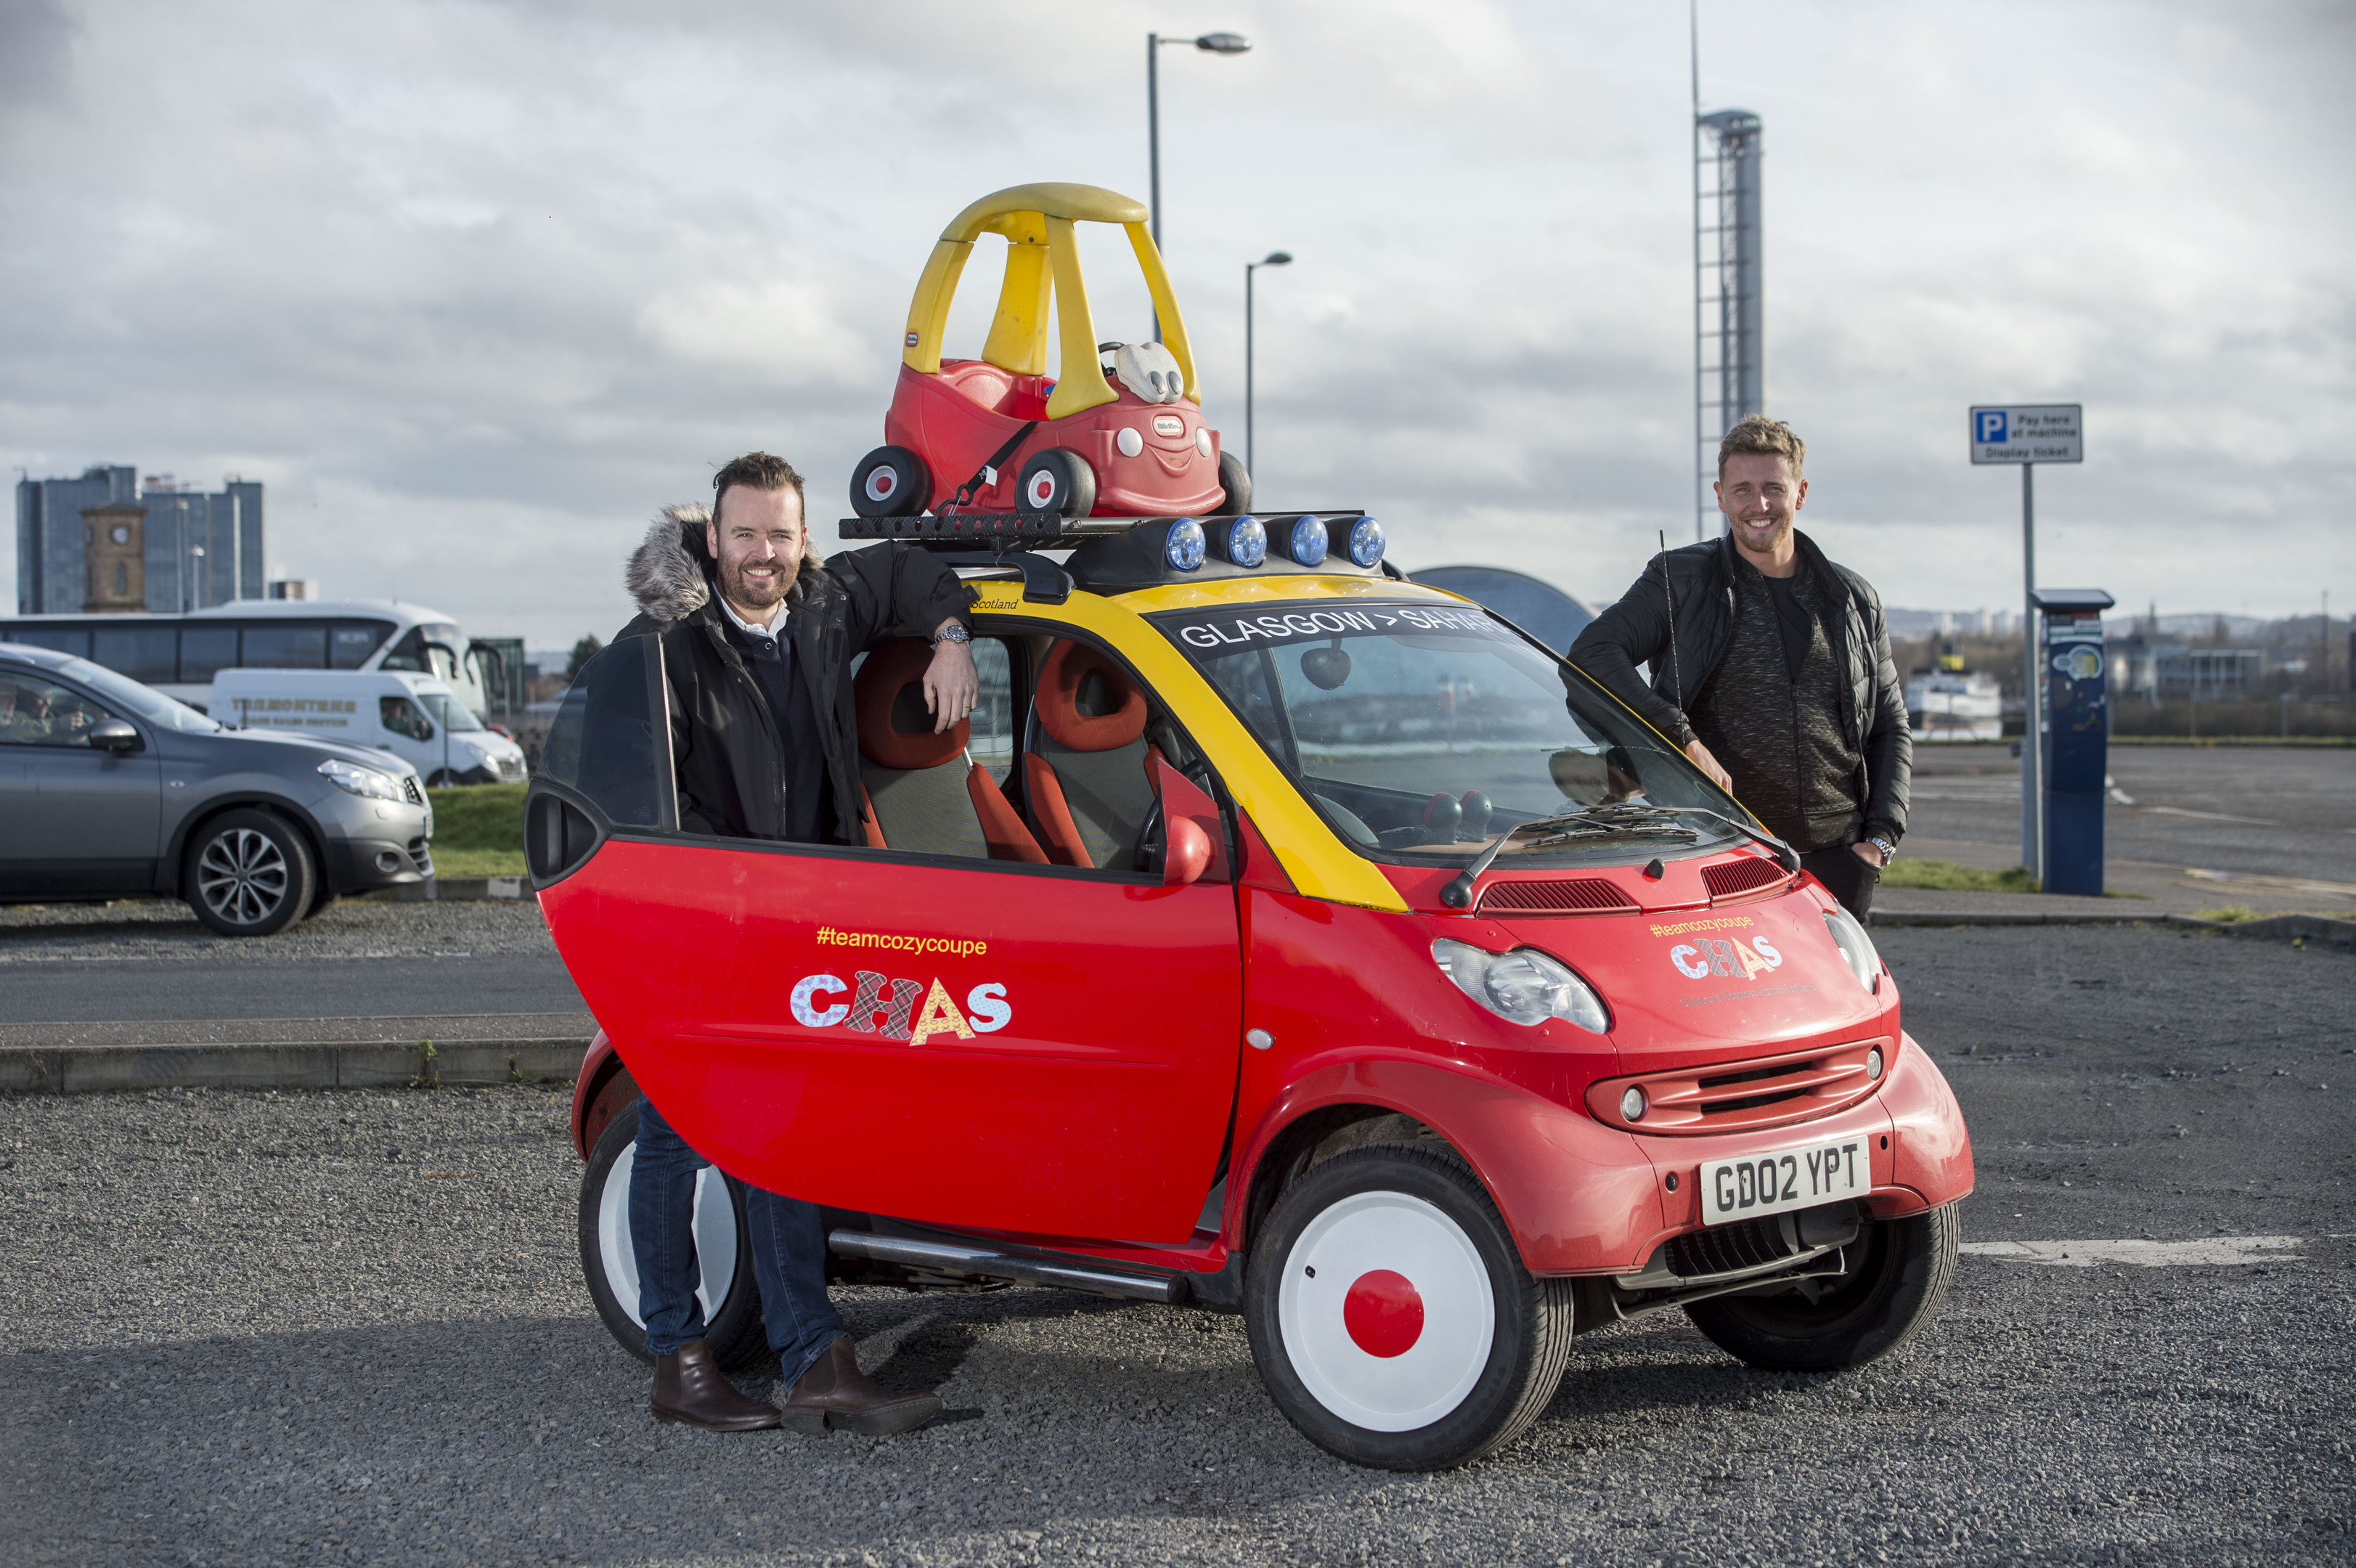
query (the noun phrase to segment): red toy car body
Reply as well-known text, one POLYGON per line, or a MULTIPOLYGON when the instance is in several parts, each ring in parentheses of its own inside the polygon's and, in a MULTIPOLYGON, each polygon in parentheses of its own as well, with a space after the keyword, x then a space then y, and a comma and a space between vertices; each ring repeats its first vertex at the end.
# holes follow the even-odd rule
MULTIPOLYGON (((1410 1469, 1461 1462, 1512 1439, 1547 1403, 1575 1331, 1673 1307, 1754 1363, 1830 1371, 1892 1349, 1935 1307, 1955 1258, 1954 1203, 1973 1183, 1963 1116, 1933 1061, 1902 1029, 1898 988, 1859 927, 1665 741, 1564 663, 1467 602, 1331 559, 1320 571, 1213 562, 1138 587, 1109 539, 1076 551, 1061 597, 1023 562, 978 573, 988 712, 944 742, 862 740, 876 827, 866 848, 692 839, 666 826, 659 784, 613 807, 566 773, 562 719, 530 808, 535 884, 561 952, 605 1031, 583 1071, 574 1128, 584 1158, 584 1258, 609 1324, 628 1342, 610 1181, 638 1092, 730 1176, 841 1210, 831 1242, 851 1276, 917 1285, 1010 1279, 1246 1311, 1263 1380, 1306 1435, 1355 1461, 1410 1469)), ((716 1202, 705 1278, 714 1311, 751 1291, 716 1202)), ((861 711, 884 713, 902 673, 887 645, 862 671, 861 711)), ((617 644, 608 689, 660 694, 617 644)))
POLYGON ((943 232, 912 301, 899 375, 885 424, 886 443, 853 469, 852 507, 863 517, 914 516, 926 509, 1111 516, 1169 516, 1244 511, 1249 505, 1248 481, 1204 421, 1187 336, 1139 202, 1096 187, 1041 183, 1001 191, 971 205, 943 232), (1075 221, 1117 222, 1127 230, 1157 312, 1162 341, 1152 346, 1098 345, 1072 231, 1075 221), (975 241, 985 232, 1007 238, 1006 268, 993 325, 979 359, 943 358, 941 349, 950 301, 975 241), (1062 378, 1048 375, 1047 332, 1051 298, 1059 315, 1062 378), (1145 365, 1118 361, 1109 376, 1098 357, 1107 351, 1144 357, 1145 365))

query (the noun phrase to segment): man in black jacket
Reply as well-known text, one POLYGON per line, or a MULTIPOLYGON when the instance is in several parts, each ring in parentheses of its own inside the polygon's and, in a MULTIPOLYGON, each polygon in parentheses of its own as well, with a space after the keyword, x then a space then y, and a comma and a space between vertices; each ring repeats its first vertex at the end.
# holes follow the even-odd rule
MULTIPOLYGON (((730 463, 715 475, 713 508, 669 507, 630 560, 626 581, 642 612, 619 635, 660 638, 668 681, 680 827, 688 833, 804 842, 863 843, 850 659, 888 636, 930 635, 937 650, 922 685, 938 731, 972 710, 979 689, 965 613, 975 596, 937 559, 915 546, 884 544, 821 561, 804 524, 801 476, 781 459, 757 452, 730 463)), ((707 1353, 691 1224, 696 1172, 704 1165, 649 1102, 641 1102, 628 1203, 643 1319, 657 1370, 650 1407, 658 1419, 732 1431, 778 1425, 886 1435, 918 1427, 940 1410, 937 1395, 890 1395, 864 1377, 825 1288, 825 1226, 816 1205, 756 1189, 747 1193, 746 1217, 766 1330, 789 1392, 784 1411, 738 1393, 707 1353)))
POLYGON ((1724 538, 1658 555, 1631 590, 1580 634, 1568 656, 1678 746, 1704 771, 1801 854, 1803 862, 1848 910, 1861 918, 1907 825, 1912 740, 1881 607, 1874 590, 1857 573, 1831 562, 1793 523, 1806 496, 1804 443, 1783 422, 1754 414, 1740 421, 1721 441, 1716 491, 1730 530, 1724 538), (1649 664, 1650 687, 1635 670, 1649 664))

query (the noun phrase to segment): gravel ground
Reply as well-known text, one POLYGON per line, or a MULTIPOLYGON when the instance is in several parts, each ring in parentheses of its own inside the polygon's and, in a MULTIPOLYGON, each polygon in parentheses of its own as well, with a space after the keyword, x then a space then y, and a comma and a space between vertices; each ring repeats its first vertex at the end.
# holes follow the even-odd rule
POLYGON ((604 1336, 579 1282, 564 1096, 530 1089, 284 1095, 209 1093, 0 1101, 0 1317, 14 1397, 0 1414, 0 1506, 16 1563, 2333 1563, 2351 1557, 2356 1141, 2348 1111, 2356 957, 2154 931, 2019 930, 1883 933, 1915 1033, 1943 1059, 1973 1120, 1982 1179, 1965 1221, 1970 1241, 2297 1234, 2298 1257, 2237 1268, 2051 1267, 1966 1256, 1943 1314, 1898 1357, 1836 1378, 1761 1374, 1730 1360, 1673 1315, 1581 1338, 1561 1394, 1527 1440, 1479 1467, 1424 1478, 1354 1470, 1300 1440, 1258 1389, 1238 1319, 1028 1290, 947 1297, 844 1292, 864 1363, 892 1386, 939 1388, 958 1416, 904 1439, 699 1435, 649 1423, 642 1368, 604 1336))
POLYGON ((0 906, 0 1022, 319 1017, 576 1010, 583 1006, 534 903, 527 900, 416 903, 344 900, 275 937, 239 939, 212 934, 182 903, 140 899, 103 903, 0 906))

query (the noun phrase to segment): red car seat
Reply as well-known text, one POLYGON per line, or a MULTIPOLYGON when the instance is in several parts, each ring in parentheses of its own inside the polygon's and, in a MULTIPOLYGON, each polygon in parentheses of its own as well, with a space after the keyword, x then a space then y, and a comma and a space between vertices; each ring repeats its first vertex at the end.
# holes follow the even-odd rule
POLYGON ((1055 387, 1055 379, 1044 375, 1012 372, 985 360, 942 359, 939 373, 940 380, 980 406, 1006 418, 1027 421, 1046 419, 1046 402, 1055 387))
POLYGON ((1039 722, 1033 748, 1023 758, 1032 807, 1053 862, 1075 867, 1126 869, 1155 799, 1146 763, 1148 708, 1144 695, 1121 667, 1086 644, 1058 639, 1042 667, 1034 705, 1039 722))
POLYGON ((921 684, 933 653, 924 639, 898 637, 872 649, 853 682, 862 796, 870 847, 1044 864, 1046 857, 989 773, 969 758, 969 721, 964 719, 937 735, 921 684))

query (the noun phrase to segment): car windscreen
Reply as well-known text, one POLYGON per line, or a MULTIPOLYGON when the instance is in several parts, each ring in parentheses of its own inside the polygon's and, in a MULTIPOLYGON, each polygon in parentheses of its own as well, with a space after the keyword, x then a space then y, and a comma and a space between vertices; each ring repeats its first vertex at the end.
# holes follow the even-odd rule
POLYGON ((480 731, 485 728, 464 704, 444 694, 420 691, 416 697, 434 719, 455 732, 480 731))
POLYGON ((1317 603, 1166 613, 1149 618, 1186 655, 1345 843, 1370 858, 1403 864, 1460 864, 1521 824, 1545 825, 1511 835, 1505 858, 1618 862, 1723 845, 1747 815, 1666 742, 1569 667, 1477 607, 1353 602, 1345 605, 1317 603))
POLYGON ((104 700, 163 729, 198 733, 216 732, 221 726, 201 713, 155 690, 86 659, 73 659, 59 667, 59 673, 95 691, 104 700))

